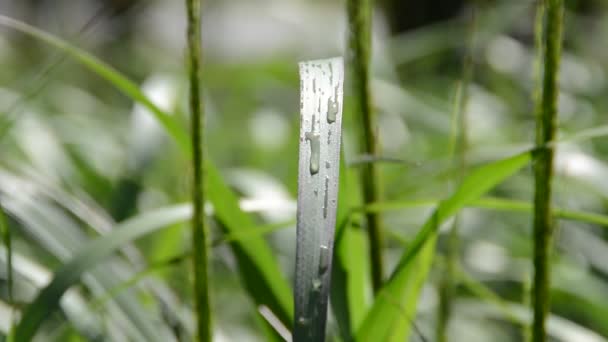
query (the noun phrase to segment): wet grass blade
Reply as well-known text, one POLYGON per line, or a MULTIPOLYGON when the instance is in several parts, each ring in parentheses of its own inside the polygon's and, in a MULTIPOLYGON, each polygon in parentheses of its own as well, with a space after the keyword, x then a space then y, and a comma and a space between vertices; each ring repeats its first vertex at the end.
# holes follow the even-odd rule
POLYGON ((482 196, 498 184, 528 164, 532 156, 531 151, 501 160, 483 166, 470 173, 456 190, 454 194, 439 204, 437 208, 419 231, 402 256, 390 279, 378 294, 377 298, 358 331, 356 340, 363 341, 375 340, 390 341, 402 341, 408 338, 411 324, 414 318, 419 293, 422 285, 425 281, 433 259, 438 227, 444 222, 468 204, 482 196))
POLYGON ((343 103, 343 63, 342 58, 329 59, 303 62, 299 64, 301 85, 301 115, 298 188, 297 233, 296 265, 294 295, 296 322, 293 336, 294 342, 323 341, 325 336, 328 296, 330 288, 339 178, 342 113, 343 103))

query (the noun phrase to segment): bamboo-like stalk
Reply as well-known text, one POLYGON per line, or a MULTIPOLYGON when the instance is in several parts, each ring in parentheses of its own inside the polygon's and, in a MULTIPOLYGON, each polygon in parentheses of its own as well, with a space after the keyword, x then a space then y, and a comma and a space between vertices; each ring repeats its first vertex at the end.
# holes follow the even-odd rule
POLYGON ((553 229, 551 206, 554 151, 552 146, 547 146, 548 143, 554 140, 556 134, 557 114, 558 85, 557 81, 561 49, 563 16, 563 0, 545 0, 544 4, 546 12, 543 50, 544 68, 542 86, 542 94, 540 98, 540 111, 537 115, 537 137, 536 141, 538 149, 534 165, 535 184, 534 205, 534 272, 532 298, 534 317, 532 329, 532 342, 546 342, 546 332, 545 323, 550 304, 550 257, 553 229))
POLYGON ((206 187, 205 178, 204 127, 204 113, 201 96, 201 87, 200 80, 201 72, 200 67, 202 51, 201 44, 201 24, 200 20, 201 10, 201 0, 186 0, 188 26, 187 31, 189 70, 191 129, 191 134, 193 177, 192 191, 193 203, 192 234, 192 241, 194 281, 194 301, 196 312, 197 337, 199 341, 211 341, 212 336, 209 292, 208 247, 208 230, 205 220, 204 206, 206 187))
MULTIPOLYGON (((461 181, 466 171, 467 129, 467 119, 465 111, 468 95, 468 87, 472 77, 473 67, 472 58, 476 26, 475 7, 470 8, 470 16, 468 26, 468 32, 466 49, 462 65, 462 75, 461 80, 458 84, 454 98, 452 121, 452 130, 449 157, 454 160, 455 166, 458 171, 457 182, 461 181)), ((447 341, 447 329, 452 310, 452 304, 454 292, 454 285, 459 265, 459 249, 458 216, 456 216, 448 237, 446 248, 446 256, 445 265, 446 271, 443 275, 439 287, 439 299, 437 329, 437 341, 443 342, 447 341)))
MULTIPOLYGON (((371 0, 348 0, 347 7, 349 26, 349 42, 351 58, 351 74, 353 79, 356 108, 356 112, 360 119, 360 139, 363 143, 361 147, 361 153, 373 157, 378 155, 379 146, 375 132, 376 123, 375 114, 372 107, 370 88, 371 20, 371 0)), ((367 213, 366 217, 368 228, 368 235, 370 250, 372 285, 375 293, 379 290, 383 282, 384 266, 382 251, 383 247, 383 232, 381 216, 376 213, 367 213)), ((379 171, 374 163, 367 163, 361 166, 361 177, 363 189, 363 201, 367 204, 381 201, 381 184, 379 171)))

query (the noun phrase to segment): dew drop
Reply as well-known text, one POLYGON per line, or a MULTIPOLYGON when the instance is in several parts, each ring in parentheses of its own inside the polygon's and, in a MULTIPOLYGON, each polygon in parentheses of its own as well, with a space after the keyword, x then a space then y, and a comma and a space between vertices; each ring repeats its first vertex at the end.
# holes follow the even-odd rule
POLYGON ((336 121, 336 116, 338 112, 338 106, 335 100, 334 99, 333 101, 331 97, 329 99, 328 97, 327 112, 327 119, 328 123, 332 123, 336 121))
POLYGON ((309 165, 311 175, 317 174, 319 170, 320 150, 320 137, 318 133, 308 132, 306 134, 306 139, 310 141, 311 150, 310 161, 310 167, 309 165))
POLYGON ((319 268, 319 274, 324 274, 327 270, 329 266, 329 249, 326 245, 321 245, 320 247, 319 268))
POLYGON ((331 166, 330 162, 326 161, 325 164, 325 166, 328 170, 331 166))
POLYGON ((318 292, 320 291, 322 283, 320 279, 318 278, 316 278, 312 280, 313 291, 318 292))
POLYGON ((309 321, 307 318, 303 317, 299 317, 297 321, 298 324, 303 326, 308 325, 309 321))
MULTIPOLYGON (((328 191, 329 181, 329 177, 326 177, 325 180, 324 202, 323 209, 323 215, 325 219, 327 217, 328 201, 328 191)), ((327 164, 326 165, 327 167, 327 164)))
POLYGON ((314 78, 313 77, 312 83, 313 93, 316 93, 316 82, 314 78))

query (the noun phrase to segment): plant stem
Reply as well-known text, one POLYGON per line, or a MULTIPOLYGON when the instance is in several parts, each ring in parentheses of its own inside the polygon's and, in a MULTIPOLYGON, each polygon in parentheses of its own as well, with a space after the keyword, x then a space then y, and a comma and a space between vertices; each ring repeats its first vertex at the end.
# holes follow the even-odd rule
MULTIPOLYGON (((371 18, 371 0, 348 0, 347 7, 350 34, 349 39, 352 66, 351 73, 353 80, 357 115, 360 116, 360 139, 363 143, 361 147, 361 154, 368 155, 374 157, 378 155, 379 147, 375 132, 376 123, 375 114, 373 110, 370 89, 371 18)), ((383 233, 381 216, 376 213, 366 213, 370 250, 372 285, 375 293, 379 290, 383 282, 384 266, 382 251, 383 241, 383 233)), ((379 202, 381 198, 381 185, 379 171, 374 163, 366 163, 361 168, 361 173, 363 188, 363 199, 365 204, 379 202)))
MULTIPOLYGON (((473 68, 472 59, 476 26, 475 7, 470 7, 470 17, 468 21, 468 33, 466 49, 462 65, 462 75, 461 80, 458 84, 454 98, 452 120, 452 130, 449 155, 449 158, 454 160, 455 165, 458 170, 457 181, 460 182, 464 177, 466 170, 467 128, 467 119, 465 110, 468 97, 468 88, 472 75, 473 68)), ((446 247, 446 254, 445 271, 440 282, 439 294, 440 294, 438 310, 437 331, 437 341, 443 342, 447 341, 447 329, 452 310, 452 303, 454 292, 456 273, 459 267, 459 249, 458 216, 456 216, 450 231, 446 247)))
MULTIPOLYGON (((14 308, 13 285, 13 274, 12 251, 12 242, 11 233, 9 229, 4 210, 0 203, 0 234, 6 250, 7 267, 7 295, 8 303, 12 309, 14 308)), ((11 315, 11 327, 9 331, 9 341, 12 336, 14 328, 15 322, 15 312, 13 311, 11 315)))
POLYGON ((545 323, 550 303, 549 291, 550 287, 550 256, 553 228, 551 209, 551 203, 554 151, 552 146, 545 145, 554 140, 556 134, 558 87, 557 81, 562 37, 563 5, 562 0, 545 0, 546 12, 546 23, 543 48, 544 66, 540 111, 537 115, 537 137, 536 142, 539 149, 536 155, 534 166, 535 182, 534 207, 534 271, 532 301, 534 316, 532 331, 532 342, 546 342, 546 332, 545 323))
POLYGON ((201 10, 201 0, 186 0, 188 23, 187 34, 189 62, 190 105, 191 119, 191 134, 193 173, 193 185, 192 189, 193 205, 192 232, 192 241, 194 280, 194 301, 196 312, 197 337, 199 341, 211 341, 211 319, 209 298, 208 273, 208 230, 205 220, 204 205, 206 189, 205 178, 206 178, 204 144, 204 112, 200 94, 201 90, 200 80, 201 76, 200 67, 202 51, 201 44, 201 24, 200 20, 201 10))

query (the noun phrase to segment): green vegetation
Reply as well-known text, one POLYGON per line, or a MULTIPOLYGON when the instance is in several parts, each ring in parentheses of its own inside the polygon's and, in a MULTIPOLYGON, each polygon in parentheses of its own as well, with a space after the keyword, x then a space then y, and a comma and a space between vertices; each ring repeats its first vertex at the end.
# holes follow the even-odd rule
MULTIPOLYGON (((0 315, 0 341, 191 341, 290 340, 299 341, 601 341, 608 338, 608 267, 608 184, 606 102, 608 79, 607 48, 598 43, 607 35, 608 6, 598 1, 484 2, 467 3, 450 14, 426 13, 430 24, 414 28, 414 22, 394 22, 401 3, 349 0, 342 2, 190 1, 108 2, 101 9, 90 7, 94 1, 44 8, 9 1, 0 17, 0 315), (344 56, 344 97, 340 87, 318 89, 320 99, 335 90, 335 96, 312 105, 324 120, 317 151, 300 131, 299 105, 298 62, 344 56), (303 237, 296 256, 296 225, 332 222, 303 237), (308 201, 297 203, 299 186, 314 173, 319 176, 308 190, 308 201), (301 156, 319 155, 319 163, 298 165, 298 147, 307 149, 301 156), (303 206, 325 218, 319 221, 295 213, 303 206), (305 267, 295 271, 296 257, 303 256, 305 267), (325 184, 326 199, 312 196, 325 184)), ((336 85, 337 69, 312 64, 320 78, 336 85)))
POLYGON ((201 0, 186 0, 188 24, 187 33, 189 57, 189 79, 190 89, 189 98, 191 118, 192 164, 193 173, 192 192, 192 204, 193 208, 192 223, 192 256, 194 287, 194 307, 197 320, 197 334, 199 341, 212 341, 211 312, 209 300, 208 242, 210 231, 207 226, 204 209, 207 189, 205 160, 206 156, 204 139, 205 119, 202 101, 200 96, 201 92, 200 77, 201 79, 200 61, 202 56, 201 27, 201 0))
MULTIPOLYGON (((534 309, 534 320, 532 332, 532 341, 537 342, 547 341, 545 323, 550 304, 550 259, 554 229, 551 207, 553 174, 554 152, 554 147, 544 147, 547 143, 551 142, 556 138, 557 124, 558 74, 562 40, 563 0, 548 0, 545 4, 541 3, 539 11, 546 7, 546 20, 544 33, 542 42, 544 69, 543 75, 542 90, 538 107, 540 111, 537 115, 537 141, 538 151, 535 157, 534 170, 535 177, 534 212, 534 271, 532 301, 534 309)), ((538 25, 540 29, 543 25, 538 25)))
MULTIPOLYGON (((353 80, 353 92, 355 99, 355 109, 352 114, 360 120, 358 127, 361 154, 376 157, 380 154, 379 142, 376 131, 377 125, 370 87, 370 80, 371 50, 372 2, 368 0, 348 0, 347 7, 349 26, 349 47, 352 58, 350 74, 353 80)), ((382 218, 374 213, 369 213, 366 218, 369 243, 372 285, 375 293, 381 288, 384 278, 383 237, 382 218)), ((375 163, 366 163, 361 168, 361 179, 363 199, 365 203, 373 203, 381 200, 381 185, 380 174, 375 163)))

